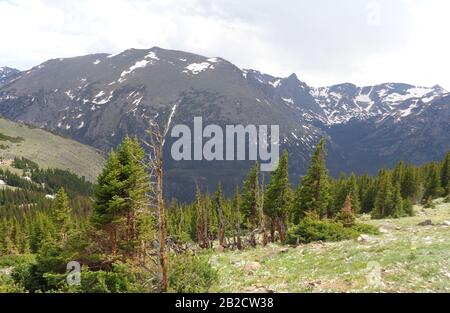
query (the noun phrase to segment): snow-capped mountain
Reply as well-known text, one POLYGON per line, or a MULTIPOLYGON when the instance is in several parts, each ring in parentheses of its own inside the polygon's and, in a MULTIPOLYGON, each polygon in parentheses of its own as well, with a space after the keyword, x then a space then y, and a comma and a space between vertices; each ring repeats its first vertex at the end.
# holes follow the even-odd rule
POLYGON ((388 83, 372 86, 359 87, 353 84, 347 83, 324 87, 309 87, 306 83, 301 82, 294 73, 287 78, 279 78, 251 70, 244 70, 245 77, 251 77, 261 84, 272 87, 272 92, 282 100, 288 106, 299 111, 300 116, 306 120, 313 121, 317 120, 326 125, 345 124, 353 120, 366 120, 372 118, 384 119, 389 116, 395 116, 398 120, 411 114, 420 114, 434 99, 449 93, 438 85, 431 87, 423 87, 397 83, 388 83))
POLYGON ((351 84, 345 84, 322 88, 315 88, 311 90, 311 94, 324 111, 325 115, 325 123, 329 125, 346 123, 353 119, 383 118, 387 116, 395 116, 400 119, 411 114, 417 114, 432 102, 433 99, 448 93, 438 85, 431 88, 414 86, 405 84, 389 83, 374 86, 358 87, 351 84))
POLYGON ((7 67, 0 67, 0 86, 7 83, 8 82, 15 77, 20 73, 20 71, 16 69, 7 67))
MULTIPOLYGON (((150 120, 158 121, 169 129, 175 124, 192 124, 194 116, 202 116, 204 124, 280 125, 281 148, 289 151, 291 172, 294 182, 305 171, 310 152, 320 138, 325 137, 329 140, 329 165, 333 174, 343 171, 375 171, 382 166, 390 166, 400 158, 418 163, 441 157, 450 147, 450 95, 438 85, 430 88, 393 83, 364 87, 346 84, 315 88, 309 86, 294 74, 286 78, 276 77, 253 70, 240 69, 228 61, 218 57, 208 57, 155 47, 151 49, 131 49, 115 55, 96 54, 66 59, 50 60, 27 71, 19 73, 0 88, 0 114, 12 120, 30 123, 73 138, 106 151, 120 143, 125 134, 143 136, 150 120)), ((167 168, 169 197, 187 193, 184 186, 213 186, 222 181, 226 190, 233 190, 251 164, 247 162, 169 162, 167 168)))

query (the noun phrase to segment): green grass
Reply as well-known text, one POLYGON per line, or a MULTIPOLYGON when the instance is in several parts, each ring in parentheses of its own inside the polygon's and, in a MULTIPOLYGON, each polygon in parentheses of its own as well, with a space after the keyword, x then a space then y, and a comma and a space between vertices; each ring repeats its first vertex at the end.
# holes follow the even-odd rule
POLYGON ((450 227, 441 225, 444 220, 450 221, 450 204, 442 204, 440 199, 436 209, 424 209, 416 207, 417 213, 415 217, 369 221, 364 216, 365 222, 383 228, 383 234, 371 236, 369 240, 364 242, 353 240, 331 243, 312 243, 289 249, 276 245, 241 251, 231 251, 224 253, 214 253, 209 261, 219 271, 219 281, 211 290, 217 292, 254 292, 263 291, 286 292, 450 292, 450 227), (245 263, 258 262, 261 267, 251 272, 245 270, 245 263), (417 224, 426 219, 433 220, 434 226, 418 226, 417 224), (370 277, 381 278, 374 280, 370 277))
POLYGON ((3 138, 13 138, 14 140, 8 140, 6 149, 0 149, 0 157, 11 159, 15 157, 24 157, 35 162, 42 168, 56 168, 68 170, 80 176, 85 176, 89 181, 94 181, 101 170, 104 162, 104 156, 95 149, 72 140, 51 133, 43 130, 16 123, 0 118, 0 133, 3 138))

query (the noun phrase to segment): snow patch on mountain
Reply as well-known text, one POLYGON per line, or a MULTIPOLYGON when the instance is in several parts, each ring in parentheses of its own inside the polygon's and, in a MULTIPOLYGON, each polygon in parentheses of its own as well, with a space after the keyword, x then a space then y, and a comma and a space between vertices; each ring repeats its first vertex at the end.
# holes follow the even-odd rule
POLYGON ((279 79, 273 82, 269 82, 269 84, 273 86, 275 88, 276 88, 281 85, 281 79, 279 79))
POLYGON ((219 63, 221 60, 219 58, 215 57, 211 58, 208 58, 207 61, 213 63, 219 63))
POLYGON ((64 93, 68 96, 66 97, 68 97, 72 100, 74 100, 75 96, 76 95, 74 95, 72 90, 69 90, 64 93))
POLYGON ((155 52, 152 51, 148 53, 145 57, 146 59, 148 59, 146 58, 151 59, 156 61, 161 59, 158 57, 157 56, 155 53, 155 52))
POLYGON ((294 104, 294 100, 291 98, 282 98, 283 101, 289 104, 293 105, 294 104))
POLYGON ((211 63, 207 62, 202 62, 200 63, 192 63, 185 67, 184 73, 189 73, 189 72, 194 75, 196 75, 208 69, 214 69, 214 67, 211 63))
POLYGON ((150 64, 150 61, 146 60, 141 60, 139 61, 138 61, 132 66, 127 70, 123 71, 120 76, 119 82, 123 82, 125 77, 137 69, 146 67, 149 62, 150 64))
POLYGON ((143 98, 143 96, 139 97, 141 98, 136 99, 133 101, 133 105, 138 106, 139 105, 143 98))
POLYGON ((78 129, 80 129, 84 127, 85 123, 86 122, 82 121, 77 128, 78 129))
MULTIPOLYGON (((106 98, 100 99, 106 95, 107 94, 103 91, 100 91, 94 98, 94 100, 92 100, 92 103, 99 105, 102 105, 107 103, 112 99, 114 91, 111 91, 108 97, 106 98)), ((93 106, 94 108, 96 107, 94 106, 93 106)), ((92 111, 92 108, 91 109, 92 111)))

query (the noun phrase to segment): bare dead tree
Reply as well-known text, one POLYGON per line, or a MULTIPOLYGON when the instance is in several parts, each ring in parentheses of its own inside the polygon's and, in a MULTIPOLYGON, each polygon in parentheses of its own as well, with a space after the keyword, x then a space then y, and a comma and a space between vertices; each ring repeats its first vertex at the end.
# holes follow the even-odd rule
POLYGON ((159 125, 152 120, 147 131, 146 130, 149 141, 143 140, 149 151, 148 161, 146 165, 147 169, 149 170, 151 189, 147 197, 148 203, 149 206, 157 209, 158 215, 158 238, 159 244, 158 255, 161 274, 160 287, 162 292, 167 291, 168 283, 168 264, 166 252, 166 237, 165 214, 164 193, 163 186, 164 170, 163 172, 164 160, 163 151, 165 139, 168 130, 161 131, 159 125))

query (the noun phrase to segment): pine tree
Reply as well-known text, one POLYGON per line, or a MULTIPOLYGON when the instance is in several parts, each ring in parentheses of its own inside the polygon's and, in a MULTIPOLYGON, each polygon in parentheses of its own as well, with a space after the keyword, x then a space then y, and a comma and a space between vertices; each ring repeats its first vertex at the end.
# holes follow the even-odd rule
POLYGON ((68 197, 65 192, 64 188, 61 187, 58 191, 54 200, 52 210, 53 217, 53 221, 57 227, 60 236, 59 236, 62 241, 66 241, 68 237, 68 234, 72 226, 71 211, 72 211, 69 206, 68 197))
POLYGON ((374 208, 372 214, 374 218, 383 218, 389 215, 391 209, 393 205, 392 202, 393 187, 392 184, 391 176, 389 172, 385 170, 381 170, 378 176, 377 190, 377 194, 375 200, 374 208))
POLYGON ((400 161, 396 166, 393 171, 392 176, 393 184, 400 183, 402 182, 405 170, 405 165, 403 161, 400 161))
POLYGON ((355 221, 355 216, 353 206, 352 199, 350 194, 348 194, 346 198, 342 208, 338 215, 336 216, 336 220, 342 223, 344 227, 350 227, 354 225, 355 221))
POLYGON ((332 204, 332 197, 330 191, 330 185, 325 157, 326 156, 325 149, 325 141, 323 138, 317 146, 314 152, 306 175, 302 178, 299 198, 299 202, 297 205, 297 214, 301 217, 307 212, 314 212, 321 217, 325 217, 327 215, 329 208, 332 204))
POLYGON ((123 184, 122 196, 125 201, 123 208, 126 221, 125 232, 125 253, 130 256, 136 256, 140 235, 137 226, 140 220, 147 211, 143 209, 145 206, 146 191, 148 191, 148 178, 143 165, 145 154, 136 137, 132 139, 127 136, 118 151, 118 157, 122 167, 121 179, 123 184))
POLYGON ((377 194, 377 190, 374 178, 370 177, 366 174, 360 178, 360 184, 359 182, 360 188, 361 210, 364 213, 369 213, 373 210, 375 203, 375 199, 377 194))
POLYGON ((333 210, 328 209, 328 216, 332 216, 339 212, 342 208, 348 194, 348 187, 347 178, 345 174, 346 173, 341 173, 338 180, 333 182, 331 185, 331 190, 333 190, 333 197, 334 201, 333 210))
POLYGON ((95 192, 95 198, 94 211, 91 218, 93 225, 108 235, 108 249, 107 253, 113 255, 119 254, 132 257, 136 256, 139 243, 139 235, 137 231, 137 225, 142 217, 145 195, 145 193, 148 188, 147 181, 148 179, 142 164, 144 156, 144 152, 137 140, 126 137, 123 142, 116 151, 111 152, 104 168, 98 179, 98 183, 95 192))
POLYGON ((233 207, 234 214, 233 225, 234 223, 235 235, 236 239, 235 242, 236 246, 240 251, 242 249, 241 228, 241 208, 240 210, 241 202, 241 197, 239 189, 239 187, 236 187, 235 195, 234 195, 232 207, 233 207))
POLYGON ((347 181, 346 188, 347 195, 350 195, 352 206, 353 212, 354 214, 358 214, 360 212, 361 208, 359 196, 359 189, 358 187, 356 175, 353 173, 349 178, 347 181))
POLYGON ((432 198, 436 198, 440 196, 443 192, 441 185, 440 177, 439 166, 436 162, 434 162, 429 165, 427 171, 426 169, 425 190, 424 195, 424 199, 432 198))
POLYGON ((401 181, 401 193, 403 198, 414 200, 417 195, 419 191, 419 186, 418 175, 417 175, 415 167, 411 165, 407 165, 404 171, 404 174, 401 181))
POLYGON ((401 192, 400 183, 396 182, 393 189, 391 202, 391 206, 390 211, 387 216, 392 217, 399 217, 404 216, 403 205, 403 200, 401 196, 401 192))
POLYGON ((121 165, 116 152, 112 151, 109 156, 104 167, 103 171, 98 178, 97 187, 94 194, 95 198, 94 210, 91 219, 94 226, 100 229, 108 235, 108 248, 107 253, 115 256, 118 252, 118 227, 120 220, 120 205, 124 202, 119 196, 123 187, 123 183, 121 181, 121 165))
POLYGON ((285 151, 280 159, 276 170, 272 172, 269 185, 268 185, 265 196, 264 207, 265 214, 271 219, 271 240, 274 241, 275 230, 278 231, 281 241, 285 241, 286 229, 286 219, 290 204, 291 194, 288 172, 288 155, 285 151))
POLYGON ((257 161, 254 167, 253 166, 243 184, 243 192, 241 198, 241 211, 249 222, 249 228, 252 233, 257 227, 257 210, 258 206, 257 197, 257 193, 259 182, 258 178, 259 172, 259 165, 257 161))
POLYGON ((450 151, 449 151, 446 156, 443 162, 442 161, 441 174, 441 181, 442 187, 445 192, 445 195, 450 195, 450 151))

